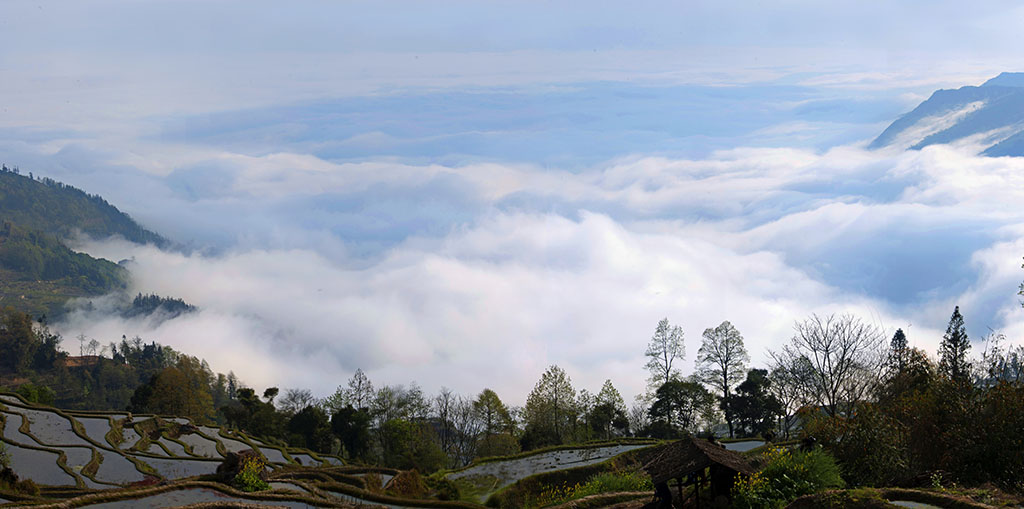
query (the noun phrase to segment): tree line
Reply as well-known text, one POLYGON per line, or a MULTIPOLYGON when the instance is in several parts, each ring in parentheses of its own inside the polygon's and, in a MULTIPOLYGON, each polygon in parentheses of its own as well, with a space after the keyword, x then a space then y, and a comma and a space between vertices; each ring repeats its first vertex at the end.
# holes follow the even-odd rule
MULTIPOLYGON (((768 351, 768 366, 751 369, 742 334, 728 320, 703 332, 693 375, 683 376, 681 366, 686 354, 682 329, 663 318, 657 325, 646 347, 647 389, 628 407, 610 379, 594 392, 576 388, 566 371, 554 364, 541 375, 522 407, 506 404, 493 389, 463 396, 443 387, 436 395, 426 395, 417 384, 376 386, 361 369, 329 396, 317 399, 310 390, 267 388, 260 393, 232 375, 215 374, 204 361, 137 338, 103 346, 91 341, 89 353, 98 354, 96 364, 75 368, 61 367, 60 338, 24 314, 7 309, 0 332, 0 368, 25 375, 54 371, 47 380, 63 393, 78 383, 77 395, 62 394, 56 399, 81 398, 74 407, 103 408, 188 416, 199 422, 217 422, 272 441, 345 456, 351 461, 430 471, 464 465, 480 457, 506 455, 548 446, 627 437, 679 438, 686 435, 815 437, 834 453, 848 478, 867 484, 889 484, 914 473, 940 469, 964 478, 1008 479, 1024 470, 1024 445, 1017 435, 1024 426, 1024 346, 1009 347, 1001 335, 987 337, 980 357, 972 358, 962 314, 955 308, 935 358, 911 346, 903 329, 888 339, 880 328, 851 315, 811 316, 795 324, 794 333, 779 349, 768 351)), ((45 397, 45 384, 23 386, 45 397)))

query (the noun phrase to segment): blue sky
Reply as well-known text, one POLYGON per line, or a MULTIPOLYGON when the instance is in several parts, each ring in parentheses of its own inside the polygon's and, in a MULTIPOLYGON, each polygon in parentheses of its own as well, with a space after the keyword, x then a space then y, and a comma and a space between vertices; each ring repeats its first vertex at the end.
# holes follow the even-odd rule
POLYGON ((954 305, 961 304, 975 340, 994 329, 1019 339, 1024 323, 1015 294, 1024 248, 1022 161, 979 157, 961 148, 938 146, 921 151, 869 151, 864 147, 891 122, 939 89, 978 84, 1002 71, 1021 70, 1022 9, 1009 1, 967 7, 955 2, 587 2, 107 2, 8 2, 0 6, 0 161, 99 193, 147 226, 195 249, 184 253, 79 238, 81 249, 115 259, 135 257, 135 290, 180 296, 202 308, 201 314, 158 324, 81 314, 58 326, 69 337, 83 332, 104 342, 133 333, 206 357, 217 371, 233 370, 255 386, 309 387, 324 395, 361 367, 380 383, 418 382, 431 391, 445 385, 467 394, 492 386, 505 398, 519 403, 549 363, 565 367, 580 387, 596 391, 607 377, 628 395, 644 389, 643 350, 659 318, 666 317, 686 330, 689 371, 703 330, 730 319, 744 333, 756 364, 791 334, 793 323, 813 313, 852 312, 886 329, 907 328, 911 342, 933 352, 954 305))

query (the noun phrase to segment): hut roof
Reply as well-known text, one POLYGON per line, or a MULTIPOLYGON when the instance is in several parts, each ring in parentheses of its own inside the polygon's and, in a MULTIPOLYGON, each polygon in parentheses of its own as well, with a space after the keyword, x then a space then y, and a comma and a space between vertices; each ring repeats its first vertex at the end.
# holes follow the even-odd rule
POLYGON ((645 464, 644 469, 651 477, 654 484, 665 482, 670 479, 683 477, 713 465, 719 465, 734 471, 750 475, 756 471, 742 455, 736 452, 728 450, 718 444, 703 440, 690 437, 663 446, 655 454, 652 460, 645 464))

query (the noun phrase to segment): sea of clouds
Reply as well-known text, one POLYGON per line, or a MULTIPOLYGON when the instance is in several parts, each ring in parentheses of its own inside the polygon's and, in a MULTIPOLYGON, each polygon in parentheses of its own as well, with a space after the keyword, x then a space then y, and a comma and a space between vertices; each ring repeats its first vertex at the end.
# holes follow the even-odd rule
POLYGON ((901 326, 912 344, 934 353, 953 307, 960 305, 976 349, 994 330, 1019 343, 1024 321, 1016 291, 1024 275, 1024 160, 980 157, 972 145, 866 151, 871 138, 938 88, 977 84, 1005 70, 1021 70, 1013 4, 998 2, 965 10, 959 2, 879 6, 853 2, 791 2, 783 5, 646 2, 578 6, 513 2, 404 3, 223 2, 41 2, 1 5, 0 161, 95 192, 178 245, 166 251, 116 240, 70 239, 77 249, 127 264, 133 277, 129 291, 183 298, 200 310, 169 320, 78 311, 51 325, 68 339, 83 334, 105 343, 136 335, 206 359, 217 372, 235 371, 250 386, 305 387, 325 396, 361 367, 377 385, 419 382, 429 393, 445 385, 467 395, 489 387, 519 405, 548 364, 564 367, 579 387, 594 391, 609 377, 627 398, 645 389, 644 349, 659 319, 666 317, 686 331, 684 372, 691 373, 702 331, 729 319, 743 333, 755 366, 792 335, 793 324, 813 313, 852 313, 890 333, 901 326))

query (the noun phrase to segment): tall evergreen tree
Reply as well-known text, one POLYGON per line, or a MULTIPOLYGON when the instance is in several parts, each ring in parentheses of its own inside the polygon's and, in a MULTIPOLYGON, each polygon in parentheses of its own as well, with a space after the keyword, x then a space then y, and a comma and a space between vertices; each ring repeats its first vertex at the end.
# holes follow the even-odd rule
POLYGON ((939 366, 939 372, 955 380, 968 380, 971 369, 971 365, 967 357, 968 352, 971 346, 965 329, 963 317, 960 312, 957 305, 948 324, 946 332, 940 345, 939 352, 940 361, 939 366))
POLYGON ((895 333, 890 343, 889 362, 889 367, 897 373, 903 372, 907 366, 908 346, 908 341, 903 330, 900 327, 895 333))

